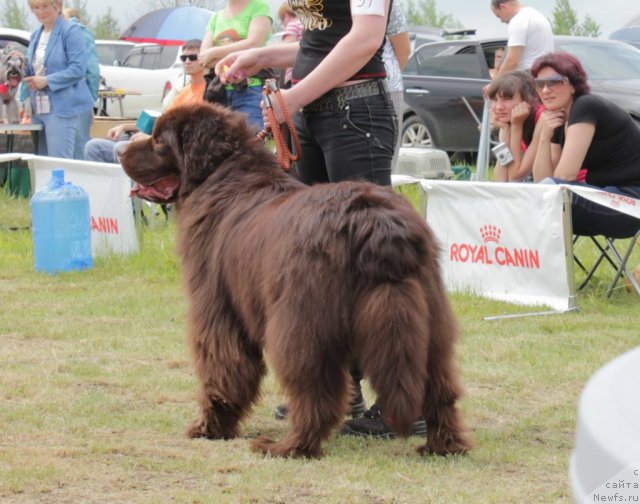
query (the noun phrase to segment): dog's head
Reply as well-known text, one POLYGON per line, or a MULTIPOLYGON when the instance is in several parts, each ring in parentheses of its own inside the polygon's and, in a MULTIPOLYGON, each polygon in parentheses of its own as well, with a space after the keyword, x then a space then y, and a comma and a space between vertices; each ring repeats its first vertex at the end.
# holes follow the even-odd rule
POLYGON ((8 86, 8 88, 13 89, 17 88, 26 73, 26 69, 27 61, 25 56, 16 50, 9 50, 0 56, 0 80, 8 86))
POLYGON ((136 183, 132 191, 132 195, 157 203, 170 203, 187 196, 213 173, 228 165, 227 161, 232 157, 241 154, 258 143, 256 136, 247 125, 245 116, 218 105, 200 104, 174 108, 161 115, 156 124, 151 139, 131 142, 121 155, 120 160, 125 172, 136 183))

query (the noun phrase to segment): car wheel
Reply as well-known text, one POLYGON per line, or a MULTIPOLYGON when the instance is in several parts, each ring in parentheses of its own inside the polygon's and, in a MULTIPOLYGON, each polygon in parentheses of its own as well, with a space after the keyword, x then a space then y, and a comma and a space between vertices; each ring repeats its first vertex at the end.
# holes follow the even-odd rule
POLYGON ((430 135, 426 127, 416 115, 409 115, 403 122, 402 128, 401 145, 403 147, 411 147, 430 148, 432 147, 432 143, 430 135))

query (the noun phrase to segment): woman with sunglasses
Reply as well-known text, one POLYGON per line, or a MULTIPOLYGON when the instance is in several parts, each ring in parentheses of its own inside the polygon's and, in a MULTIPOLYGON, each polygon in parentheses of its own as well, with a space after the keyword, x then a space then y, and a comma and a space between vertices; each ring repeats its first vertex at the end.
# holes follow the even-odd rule
MULTIPOLYGON (((533 167, 534 181, 580 184, 635 198, 640 198, 640 130, 625 110, 604 98, 590 94, 586 72, 577 58, 567 53, 556 52, 542 56, 535 61, 531 70, 540 99, 546 110, 541 116, 537 151, 533 167)), ((640 228, 640 221, 634 218, 591 202, 574 194, 572 196, 572 217, 574 234, 591 236, 628 237, 640 228)))
POLYGON ((505 145, 511 153, 512 161, 507 164, 497 162, 494 171, 494 180, 501 182, 516 182, 525 180, 531 173, 537 145, 534 139, 535 126, 541 114, 544 110, 535 91, 533 79, 529 73, 520 71, 513 71, 497 77, 488 87, 487 95, 491 101, 492 125, 499 127, 499 141, 505 145))

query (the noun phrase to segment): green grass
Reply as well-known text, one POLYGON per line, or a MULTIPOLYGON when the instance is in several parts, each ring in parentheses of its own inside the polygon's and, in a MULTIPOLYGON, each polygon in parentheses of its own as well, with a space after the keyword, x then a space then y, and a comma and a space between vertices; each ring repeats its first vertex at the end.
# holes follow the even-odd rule
POLYGON ((260 433, 282 437, 287 425, 272 418, 272 408, 284 399, 271 375, 264 383, 262 399, 243 426, 243 437, 230 441, 190 441, 183 435, 186 427, 196 414, 195 387, 185 343, 185 301, 174 251, 174 226, 170 224, 145 230, 141 254, 96 258, 94 269, 51 276, 34 272, 28 206, 24 200, 10 199, 0 193, 0 464, 0 501, 8 503, 170 502, 175 503, 472 503, 571 502, 566 470, 573 442, 577 399, 586 381, 605 362, 639 344, 637 324, 638 297, 618 288, 609 301, 601 295, 608 276, 604 274, 578 297, 579 313, 487 321, 484 316, 529 311, 522 307, 462 294, 450 296, 462 330, 457 354, 467 394, 460 405, 477 446, 467 457, 421 458, 414 452, 420 439, 381 441, 334 436, 325 445, 326 456, 318 461, 266 459, 249 451, 249 439, 260 433))

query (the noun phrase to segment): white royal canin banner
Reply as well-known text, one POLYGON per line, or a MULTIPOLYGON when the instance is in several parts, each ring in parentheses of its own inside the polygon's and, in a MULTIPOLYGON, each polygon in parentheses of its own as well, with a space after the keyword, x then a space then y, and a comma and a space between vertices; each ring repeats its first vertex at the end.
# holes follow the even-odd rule
POLYGON ((604 191, 588 187, 583 187, 576 185, 568 185, 561 185, 566 189, 579 195, 593 202, 613 209, 619 212, 627 214, 640 219, 640 200, 631 197, 604 191))
MULTIPOLYGON (((563 216, 563 188, 559 186, 528 184, 419 180, 426 193, 426 219, 440 242, 442 249, 441 261, 444 279, 448 289, 467 291, 495 299, 527 305, 546 305, 558 311, 573 308, 574 301, 570 230, 564 228, 567 221, 563 216)), ((394 177, 394 185, 411 182, 394 177)))
POLYGON ((129 195, 131 187, 131 181, 119 164, 98 163, 49 157, 24 155, 23 158, 30 166, 32 186, 36 191, 46 185, 51 177, 51 170, 61 168, 65 171, 65 180, 83 188, 88 193, 90 208, 92 250, 93 256, 115 253, 125 254, 135 252, 139 249, 134 217, 132 200, 129 195))

